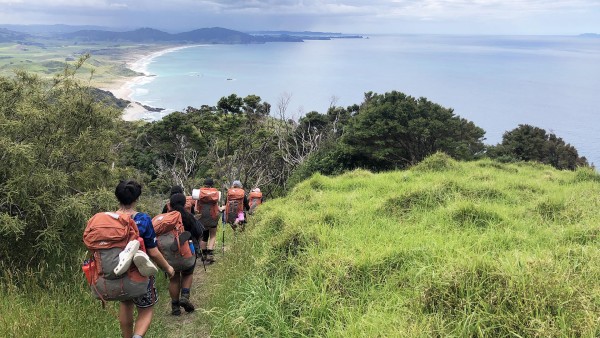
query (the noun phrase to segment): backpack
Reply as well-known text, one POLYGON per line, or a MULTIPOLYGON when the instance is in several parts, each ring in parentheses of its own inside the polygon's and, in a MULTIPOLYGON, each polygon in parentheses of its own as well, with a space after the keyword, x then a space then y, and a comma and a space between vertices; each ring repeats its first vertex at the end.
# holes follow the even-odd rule
MULTIPOLYGON (((195 202, 192 197, 193 196, 186 196, 186 202, 184 206, 184 208, 187 212, 191 213, 192 211, 193 205, 194 207, 195 202)), ((173 210, 170 205, 170 203, 168 200, 166 204, 167 209, 167 213, 168 212, 174 211, 173 210)))
POLYGON ((119 262, 119 255, 131 240, 138 240, 139 234, 138 228, 132 218, 128 215, 109 212, 96 213, 88 222, 83 234, 83 241, 91 255, 87 275, 92 294, 98 299, 105 301, 120 301, 129 300, 146 294, 149 280, 140 274, 136 266, 132 264, 127 272, 118 276, 113 271, 119 262))
POLYGON ((181 214, 177 211, 172 211, 167 213, 158 215, 152 219, 154 230, 157 236, 157 244, 158 248, 166 260, 173 268, 177 272, 186 270, 194 266, 196 257, 187 241, 181 244, 179 242, 179 235, 185 231, 182 220, 181 214), (176 244, 176 250, 172 249, 176 244))
POLYGON ((225 221, 228 223, 233 224, 238 217, 239 213, 243 212, 244 206, 244 201, 245 191, 240 188, 230 188, 227 193, 227 200, 225 214, 225 221))
POLYGON ((196 216, 198 220, 202 223, 205 228, 215 228, 218 226, 219 214, 219 208, 218 204, 219 198, 219 191, 215 188, 204 188, 200 188, 199 199, 196 203, 196 216))
POLYGON ((249 193, 249 206, 250 204, 249 214, 253 214, 255 209, 262 203, 262 192, 256 192, 254 191, 249 193))

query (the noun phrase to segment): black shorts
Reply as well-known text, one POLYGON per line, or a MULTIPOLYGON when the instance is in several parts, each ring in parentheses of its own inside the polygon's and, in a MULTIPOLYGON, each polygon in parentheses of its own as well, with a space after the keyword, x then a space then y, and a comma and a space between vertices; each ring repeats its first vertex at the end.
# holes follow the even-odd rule
POLYGON ((180 272, 182 276, 185 276, 193 274, 195 269, 196 263, 196 261, 195 261, 193 266, 187 269, 180 272))
POLYGON ((150 275, 149 279, 147 293, 141 296, 137 297, 132 300, 135 305, 139 308, 146 308, 150 307, 154 305, 158 302, 158 294, 155 285, 155 277, 150 275))

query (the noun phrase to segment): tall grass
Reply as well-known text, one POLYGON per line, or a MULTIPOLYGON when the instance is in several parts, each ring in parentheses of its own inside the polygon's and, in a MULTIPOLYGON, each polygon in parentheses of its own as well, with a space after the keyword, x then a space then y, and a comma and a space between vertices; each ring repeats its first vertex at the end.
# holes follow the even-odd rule
POLYGON ((433 336, 524 337, 600 336, 600 234, 599 226, 600 181, 597 173, 584 169, 574 172, 560 171, 538 164, 503 164, 485 160, 467 163, 458 163, 438 153, 408 171, 374 174, 360 170, 333 178, 317 175, 300 184, 286 197, 263 204, 250 224, 209 278, 212 286, 206 319, 211 321, 213 336, 268 336, 291 337, 302 336, 429 337, 433 336))
MULTIPOLYGON (((102 308, 101 302, 92 297, 89 287, 79 266, 40 267, 39 269, 22 272, 11 271, 10 267, 2 266, 4 273, 0 279, 0 337, 121 337, 117 316, 118 312, 118 302, 107 302, 106 309, 102 308)), ((167 328, 164 321, 160 320, 161 314, 165 313, 170 306, 167 290, 167 279, 159 275, 157 279, 157 288, 159 292, 159 302, 155 308, 155 318, 146 337, 165 337, 167 333, 167 328)))
MULTIPOLYGON (((36 268, 29 268, 22 272, 22 267, 10 266, 0 261, 0 337, 121 337, 118 319, 118 302, 108 302, 106 310, 102 308, 100 301, 93 298, 80 266, 81 261, 87 256, 82 242, 78 247, 69 248, 82 258, 76 262, 70 256, 62 262, 41 261, 36 268)), ((167 337, 167 327, 164 320, 160 320, 161 314, 166 314, 170 306, 166 278, 159 276, 157 280, 160 300, 155 309, 155 318, 146 337, 167 337)), ((162 195, 143 197, 139 210, 148 212, 152 215, 159 213, 164 203, 162 195)), ((82 236, 86 224, 81 224, 81 230, 78 234, 69 234, 69 236, 82 236)), ((114 199, 105 193, 107 199, 114 199)))

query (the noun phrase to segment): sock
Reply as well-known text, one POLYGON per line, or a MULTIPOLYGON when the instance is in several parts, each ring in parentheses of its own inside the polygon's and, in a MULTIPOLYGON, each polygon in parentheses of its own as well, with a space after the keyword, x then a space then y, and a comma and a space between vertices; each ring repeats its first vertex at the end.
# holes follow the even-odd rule
POLYGON ((190 289, 188 288, 182 288, 181 294, 183 295, 187 294, 189 297, 190 291, 190 289))
POLYGON ((134 334, 132 338, 143 338, 143 336, 136 334, 134 334))
POLYGON ((206 251, 208 252, 207 253, 210 255, 214 254, 214 250, 210 249, 206 251))

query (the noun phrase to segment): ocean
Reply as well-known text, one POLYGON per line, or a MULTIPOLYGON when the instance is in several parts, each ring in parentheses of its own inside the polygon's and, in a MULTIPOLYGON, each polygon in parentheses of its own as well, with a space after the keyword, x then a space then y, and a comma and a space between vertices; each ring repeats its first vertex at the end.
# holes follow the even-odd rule
POLYGON ((166 108, 162 113, 147 112, 143 117, 148 120, 160 119, 164 114, 190 106, 215 105, 220 98, 234 93, 240 96, 255 94, 271 104, 274 112, 282 97, 291 97, 286 116, 296 118, 310 111, 325 112, 330 105, 346 106, 361 103, 366 91, 381 93, 396 90, 417 97, 423 97, 454 110, 456 114, 472 121, 486 131, 486 144, 500 143, 503 132, 516 128, 520 124, 530 124, 554 133, 576 147, 591 163, 600 164, 600 136, 597 131, 600 120, 600 39, 568 36, 525 36, 377 35, 362 39, 340 39, 328 41, 307 41, 303 43, 273 43, 250 45, 207 45, 180 49, 146 60, 143 70, 153 75, 134 85, 132 99, 151 106, 166 108))

